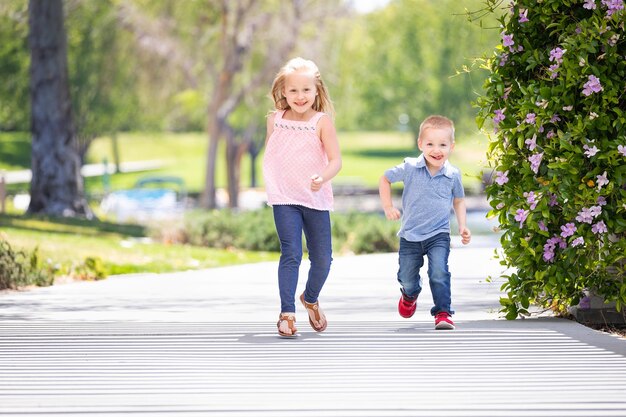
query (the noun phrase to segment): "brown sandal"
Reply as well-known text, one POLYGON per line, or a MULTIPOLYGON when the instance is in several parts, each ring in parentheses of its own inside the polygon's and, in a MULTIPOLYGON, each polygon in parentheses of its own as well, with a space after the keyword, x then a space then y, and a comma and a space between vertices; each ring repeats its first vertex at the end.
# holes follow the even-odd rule
POLYGON ((318 332, 323 332, 327 327, 327 321, 324 313, 320 310, 319 306, 319 302, 311 303, 306 302, 304 298, 304 294, 300 295, 300 300, 304 306, 307 310, 308 315, 310 324, 313 329, 318 332), (323 318, 323 325, 320 327, 316 327, 314 322, 311 317, 311 313, 317 322, 321 322, 323 318))
POLYGON ((294 313, 281 313, 279 316, 279 321, 277 322, 278 332, 281 337, 293 337, 297 336, 297 329, 295 326, 296 319, 294 313), (283 321, 287 321, 289 330, 292 332, 290 333, 285 333, 280 331, 280 326, 283 321))

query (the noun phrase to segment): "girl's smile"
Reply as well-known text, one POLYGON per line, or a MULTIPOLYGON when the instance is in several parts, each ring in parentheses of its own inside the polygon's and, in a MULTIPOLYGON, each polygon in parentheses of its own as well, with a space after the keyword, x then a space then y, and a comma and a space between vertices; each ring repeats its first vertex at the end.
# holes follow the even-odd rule
POLYGON ((315 112, 312 108, 315 102, 316 97, 318 93, 316 86, 316 81, 314 75, 306 71, 296 71, 286 76, 284 89, 283 93, 291 110, 293 110, 293 115, 295 118, 307 120, 311 117, 311 113, 315 112))

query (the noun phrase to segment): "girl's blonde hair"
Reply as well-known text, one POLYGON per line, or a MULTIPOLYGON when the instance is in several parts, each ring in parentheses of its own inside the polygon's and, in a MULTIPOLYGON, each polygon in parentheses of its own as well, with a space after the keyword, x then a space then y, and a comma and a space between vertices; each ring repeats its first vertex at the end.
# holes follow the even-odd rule
POLYGON ((328 92, 319 72, 317 65, 312 61, 298 57, 290 60, 283 66, 277 74, 273 82, 271 90, 271 97, 277 110, 288 110, 290 107, 283 93, 284 89, 286 76, 292 73, 299 71, 309 72, 313 75, 318 93, 312 107, 316 111, 323 112, 334 118, 334 108, 328 92))

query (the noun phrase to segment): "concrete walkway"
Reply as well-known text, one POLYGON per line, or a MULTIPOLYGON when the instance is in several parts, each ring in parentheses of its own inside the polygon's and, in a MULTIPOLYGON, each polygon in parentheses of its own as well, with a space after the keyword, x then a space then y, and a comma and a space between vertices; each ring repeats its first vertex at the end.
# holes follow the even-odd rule
POLYGON ((329 319, 328 331, 318 334, 310 329, 304 310, 298 311, 299 338, 293 340, 277 338, 275 324, 278 312, 275 262, 159 275, 148 274, 114 277, 103 281, 68 284, 24 292, 0 293, 0 416, 121 416, 125 415, 174 416, 355 416, 508 416, 626 416, 626 341, 568 321, 554 318, 507 321, 498 318, 501 281, 487 282, 487 276, 497 276, 501 266, 492 258, 494 242, 476 239, 470 247, 454 247, 451 255, 456 331, 436 331, 428 313, 432 300, 426 284, 414 318, 406 320, 397 316, 396 254, 385 254, 337 258, 320 301, 329 319))

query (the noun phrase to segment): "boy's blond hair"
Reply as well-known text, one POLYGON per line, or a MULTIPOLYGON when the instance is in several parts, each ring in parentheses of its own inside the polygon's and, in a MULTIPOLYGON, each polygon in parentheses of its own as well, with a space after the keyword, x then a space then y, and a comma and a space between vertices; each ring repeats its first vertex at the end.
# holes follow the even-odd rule
POLYGON ((421 138, 424 131, 431 128, 438 129, 449 129, 451 134, 450 137, 452 143, 456 142, 455 141, 455 129, 453 121, 444 116, 436 115, 431 115, 424 120, 420 125, 419 136, 421 138))
POLYGON ((330 96, 322 79, 317 65, 312 61, 298 57, 290 60, 283 66, 277 74, 273 82, 271 90, 271 97, 277 110, 288 110, 289 106, 283 92, 285 83, 285 79, 287 75, 297 71, 302 71, 309 72, 313 75, 318 93, 312 107, 314 111, 323 112, 334 118, 334 108, 330 96))

